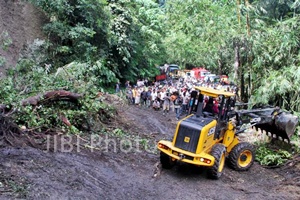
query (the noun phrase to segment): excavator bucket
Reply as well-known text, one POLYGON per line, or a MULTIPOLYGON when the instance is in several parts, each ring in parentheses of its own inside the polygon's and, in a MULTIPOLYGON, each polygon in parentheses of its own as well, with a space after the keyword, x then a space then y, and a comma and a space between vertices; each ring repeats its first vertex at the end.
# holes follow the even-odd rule
POLYGON ((262 131, 266 131, 267 134, 273 138, 285 141, 289 143, 292 136, 295 132, 299 121, 298 117, 291 114, 292 113, 285 112, 281 110, 278 108, 265 108, 263 109, 241 110, 237 112, 239 116, 242 123, 250 123, 258 129, 261 129, 262 131))
POLYGON ((261 130, 265 130, 267 133, 271 134, 270 136, 274 137, 272 138, 277 138, 282 140, 286 140, 290 143, 290 139, 295 132, 298 124, 298 117, 294 116, 293 115, 289 113, 281 112, 276 115, 272 121, 271 124, 258 124, 254 126, 261 129, 261 130))

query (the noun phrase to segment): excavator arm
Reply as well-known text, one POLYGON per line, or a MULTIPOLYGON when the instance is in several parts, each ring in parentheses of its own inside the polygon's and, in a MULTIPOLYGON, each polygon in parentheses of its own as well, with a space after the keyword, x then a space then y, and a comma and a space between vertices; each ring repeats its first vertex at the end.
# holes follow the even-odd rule
POLYGON ((265 131, 274 138, 280 139, 288 142, 289 143, 292 136, 295 133, 299 120, 297 116, 295 116, 288 112, 286 112, 277 107, 273 108, 263 108, 259 109, 241 110, 235 111, 236 117, 239 125, 246 123, 250 123, 255 127, 265 131))

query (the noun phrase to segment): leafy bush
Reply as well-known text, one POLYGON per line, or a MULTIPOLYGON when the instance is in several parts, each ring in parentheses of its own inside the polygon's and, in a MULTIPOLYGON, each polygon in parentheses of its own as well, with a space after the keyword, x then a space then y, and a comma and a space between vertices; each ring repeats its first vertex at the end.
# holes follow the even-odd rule
POLYGON ((137 0, 133 1, 127 0, 118 1, 92 0, 55 1, 41 0, 29 0, 36 6, 42 9, 49 18, 49 23, 44 25, 43 30, 48 37, 44 47, 47 53, 45 63, 52 65, 54 69, 75 61, 82 63, 90 63, 90 66, 107 78, 100 79, 100 81, 111 83, 117 77, 118 79, 134 81, 141 77, 145 78, 152 77, 155 71, 155 66, 165 61, 166 54, 163 43, 164 25, 163 12, 156 3, 151 0, 146 2, 137 0))
POLYGON ((19 112, 15 114, 16 121, 20 126, 24 126, 29 129, 33 129, 39 131, 52 130, 59 130, 65 132, 75 133, 77 134, 82 132, 80 131, 98 131, 94 128, 104 120, 100 115, 103 114, 99 111, 105 110, 108 117, 113 114, 114 110, 107 105, 98 101, 96 101, 87 96, 81 100, 79 105, 74 105, 73 103, 65 102, 60 102, 52 103, 48 105, 42 105, 35 107, 30 106, 20 107, 19 112), (71 126, 67 126, 62 122, 62 117, 65 117, 70 122, 71 126))
POLYGON ((10 45, 12 44, 12 40, 9 35, 7 31, 2 31, 0 34, 0 48, 4 50, 7 50, 10 45))
MULTIPOLYGON (((0 49, 4 50, 4 51, 8 50, 8 48, 12 43, 12 41, 7 31, 2 31, 0 34, 0 49)), ((5 66, 6 62, 6 61, 5 57, 1 56, 0 57, 0 67, 1 67, 5 66)))
POLYGON ((18 111, 12 114, 17 123, 22 126, 40 131, 45 131, 46 129, 57 128, 61 129, 61 131, 73 133, 83 130, 91 130, 104 120, 114 114, 115 110, 108 105, 100 101, 96 98, 99 91, 103 92, 104 88, 101 86, 109 81, 114 81, 116 76, 104 68, 100 61, 93 65, 86 63, 72 63, 57 70, 56 73, 50 73, 49 68, 37 66, 31 59, 22 59, 15 68, 10 70, 8 76, 0 82, 0 86, 1 90, 0 97, 2 101, 0 103, 9 105, 18 111), (63 101, 57 102, 48 102, 42 103, 36 106, 22 106, 21 101, 29 97, 38 95, 53 90, 66 90, 84 95, 77 104, 63 101), (62 116, 69 120, 71 126, 69 127, 62 123, 62 116), (108 76, 111 76, 109 80, 108 76))
POLYGON ((286 161, 292 157, 292 154, 285 150, 279 149, 281 150, 273 150, 270 148, 265 144, 260 144, 256 150, 256 161, 258 161, 261 165, 268 166, 278 166, 283 165, 286 161))
POLYGON ((0 67, 4 66, 6 62, 6 59, 4 57, 0 56, 0 67))

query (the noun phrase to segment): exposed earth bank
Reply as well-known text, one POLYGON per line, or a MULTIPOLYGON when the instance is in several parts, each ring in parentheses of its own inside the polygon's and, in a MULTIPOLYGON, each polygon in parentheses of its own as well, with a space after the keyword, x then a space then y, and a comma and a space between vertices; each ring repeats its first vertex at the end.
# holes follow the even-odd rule
POLYGON ((36 39, 41 39, 45 38, 41 26, 47 22, 47 18, 44 13, 39 10, 29 3, 23 0, 0 0, 0 43, 10 41, 11 44, 5 49, 0 48, 0 56, 5 58, 5 64, 2 66, 0 66, 0 77, 3 76, 5 69, 14 67, 16 64, 23 50, 29 46, 36 39))

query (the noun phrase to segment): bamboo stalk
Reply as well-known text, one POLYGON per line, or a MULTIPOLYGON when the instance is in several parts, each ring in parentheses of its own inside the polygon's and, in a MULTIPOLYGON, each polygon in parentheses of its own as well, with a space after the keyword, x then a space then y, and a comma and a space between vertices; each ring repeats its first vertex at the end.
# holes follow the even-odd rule
POLYGON ((247 9, 247 15, 246 16, 247 20, 246 24, 247 22, 247 33, 249 37, 251 35, 250 28, 250 19, 249 12, 248 8, 249 10, 249 5, 250 5, 248 0, 245 0, 245 2, 247 9))
POLYGON ((237 4, 237 12, 238 22, 240 25, 240 0, 236 0, 237 4))

